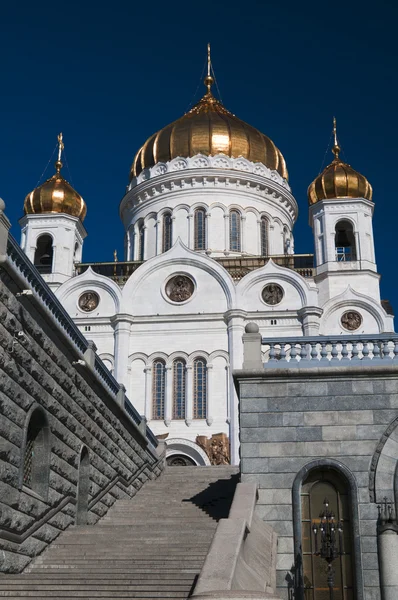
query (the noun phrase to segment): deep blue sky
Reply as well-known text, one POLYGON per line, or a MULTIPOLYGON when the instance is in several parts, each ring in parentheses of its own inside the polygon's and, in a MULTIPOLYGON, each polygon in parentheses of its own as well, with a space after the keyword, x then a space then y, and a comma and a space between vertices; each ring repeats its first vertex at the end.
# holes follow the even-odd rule
MULTIPOLYGON (((398 311, 398 288, 396 279, 397 177, 397 4, 390 1, 302 2, 235 1, 185 2, 129 2, 121 0, 105 3, 72 0, 60 3, 22 1, 2 4, 0 24, 0 52, 1 78, 0 195, 5 200, 14 235, 19 239, 18 219, 21 215, 25 195, 35 187, 54 149, 58 132, 64 132, 66 155, 70 171, 64 167, 63 174, 83 196, 89 208, 85 223, 88 233, 84 249, 84 261, 112 261, 114 247, 123 257, 123 230, 117 211, 128 180, 129 168, 136 150, 153 132, 182 115, 194 100, 200 99, 204 89, 200 82, 208 40, 212 45, 212 61, 225 107, 268 135, 284 153, 290 174, 290 183, 301 210, 294 233, 296 252, 313 252, 312 232, 308 225, 306 189, 320 170, 330 138, 332 118, 336 114, 344 159, 367 177, 374 187, 376 256, 382 278, 382 296, 390 299, 398 311)), ((53 174, 52 163, 45 177, 53 174)))

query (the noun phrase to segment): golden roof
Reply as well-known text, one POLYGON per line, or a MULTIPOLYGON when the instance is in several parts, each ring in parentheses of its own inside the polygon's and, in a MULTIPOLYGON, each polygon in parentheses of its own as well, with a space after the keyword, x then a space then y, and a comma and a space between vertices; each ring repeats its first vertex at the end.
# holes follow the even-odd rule
POLYGON ((210 74, 210 58, 208 58, 208 74, 204 81, 208 91, 199 102, 188 112, 180 118, 151 136, 138 151, 134 159, 130 173, 130 179, 138 175, 145 168, 153 166, 159 162, 166 162, 178 157, 190 157, 200 154, 211 156, 221 153, 230 157, 243 157, 253 162, 260 162, 273 170, 278 171, 281 176, 288 180, 288 174, 285 161, 281 153, 272 141, 259 131, 238 118, 224 107, 221 102, 214 97, 211 91, 211 86, 214 81, 210 74))
POLYGON ((24 214, 31 214, 64 213, 80 218, 82 222, 86 216, 87 208, 85 202, 78 192, 63 178, 60 172, 63 165, 61 161, 61 154, 64 147, 62 133, 58 137, 59 146, 58 155, 58 159, 55 164, 56 173, 42 184, 36 188, 26 196, 24 204, 24 214))
POLYGON ((334 136, 334 144, 333 151, 335 158, 311 184, 308 189, 308 198, 309 204, 314 204, 319 201, 326 199, 347 198, 363 198, 372 200, 372 186, 365 177, 356 171, 349 165, 345 163, 339 158, 340 148, 338 144, 336 130, 336 121, 334 118, 334 126, 333 130, 334 136))

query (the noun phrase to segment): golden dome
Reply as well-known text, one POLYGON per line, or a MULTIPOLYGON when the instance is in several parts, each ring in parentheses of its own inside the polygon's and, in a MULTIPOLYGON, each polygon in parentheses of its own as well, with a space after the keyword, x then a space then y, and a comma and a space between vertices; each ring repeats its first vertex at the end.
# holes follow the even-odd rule
POLYGON ((326 199, 345 198, 363 198, 372 200, 372 186, 365 177, 356 171, 349 165, 341 161, 339 157, 340 149, 337 139, 336 130, 336 123, 334 118, 334 135, 335 137, 333 151, 335 158, 311 184, 308 189, 308 198, 309 204, 314 204, 319 201, 326 199))
POLYGON ((79 218, 83 221, 86 215, 87 209, 85 202, 78 192, 61 176, 60 171, 63 165, 60 159, 63 148, 62 134, 58 135, 59 146, 58 161, 55 163, 56 173, 42 184, 36 188, 26 196, 24 204, 24 214, 31 214, 63 213, 71 215, 79 218))
POLYGON ((153 166, 159 162, 165 162, 178 157, 191 157, 197 154, 202 154, 208 156, 221 153, 230 157, 243 157, 253 162, 261 162, 272 170, 276 170, 283 178, 288 179, 288 174, 285 161, 281 153, 272 141, 258 130, 239 119, 225 108, 213 95, 210 89, 214 79, 208 74, 205 81, 208 91, 200 101, 187 113, 180 118, 151 136, 139 150, 134 159, 130 173, 130 180, 141 172, 145 168, 153 166))

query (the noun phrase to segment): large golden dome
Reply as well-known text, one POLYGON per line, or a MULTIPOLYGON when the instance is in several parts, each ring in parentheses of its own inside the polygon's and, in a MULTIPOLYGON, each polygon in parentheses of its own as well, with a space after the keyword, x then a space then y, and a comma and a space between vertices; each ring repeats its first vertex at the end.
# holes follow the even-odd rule
POLYGON ((42 184, 36 188, 26 196, 24 204, 24 214, 31 214, 64 213, 80 218, 82 222, 86 215, 87 210, 85 202, 78 192, 63 178, 60 172, 63 165, 60 159, 63 147, 62 134, 58 135, 59 145, 59 153, 57 162, 55 163, 56 173, 42 184))
POLYGON ((253 162, 260 162, 278 173, 287 180, 288 174, 285 161, 281 153, 272 141, 258 130, 239 119, 225 108, 213 95, 210 88, 214 80, 209 74, 204 81, 208 91, 200 101, 187 113, 180 118, 151 136, 139 150, 134 159, 130 173, 130 179, 138 175, 145 168, 153 166, 159 162, 165 162, 178 157, 191 157, 197 154, 202 154, 208 156, 221 153, 231 157, 243 157, 253 162))
POLYGON ((338 144, 336 132, 336 125, 334 119, 334 130, 335 140, 333 150, 335 158, 311 184, 308 189, 308 200, 310 205, 326 199, 347 198, 363 198, 372 200, 372 186, 365 177, 356 171, 349 165, 345 163, 339 158, 340 148, 338 144))

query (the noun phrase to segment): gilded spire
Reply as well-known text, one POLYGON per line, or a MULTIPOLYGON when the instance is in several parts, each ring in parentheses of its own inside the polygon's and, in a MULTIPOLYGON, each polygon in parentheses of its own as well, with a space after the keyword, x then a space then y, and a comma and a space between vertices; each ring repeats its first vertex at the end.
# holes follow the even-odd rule
POLYGON ((333 121, 333 128, 334 142, 334 146, 332 150, 333 154, 335 155, 335 159, 334 160, 338 161, 339 159, 339 154, 341 149, 338 143, 337 134, 336 119, 334 116, 333 121))
POLYGON ((211 75, 211 52, 210 43, 208 43, 207 48, 207 75, 204 81, 205 86, 206 84, 207 90, 209 95, 211 95, 211 87, 214 82, 214 80, 212 76, 211 75))
POLYGON ((58 156, 57 160, 55 164, 57 174, 59 174, 61 169, 63 165, 61 161, 61 156, 64 149, 63 136, 62 131, 58 136, 58 156))

